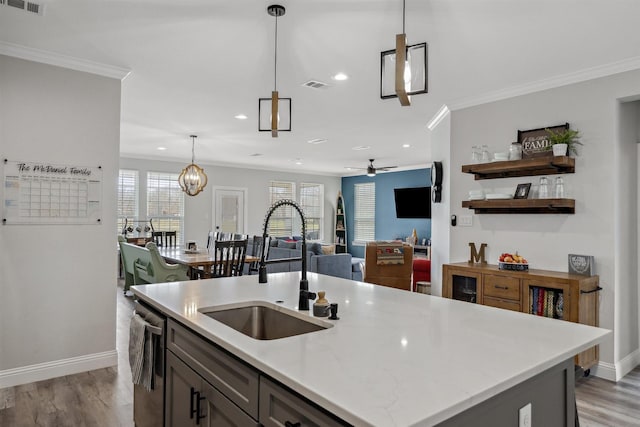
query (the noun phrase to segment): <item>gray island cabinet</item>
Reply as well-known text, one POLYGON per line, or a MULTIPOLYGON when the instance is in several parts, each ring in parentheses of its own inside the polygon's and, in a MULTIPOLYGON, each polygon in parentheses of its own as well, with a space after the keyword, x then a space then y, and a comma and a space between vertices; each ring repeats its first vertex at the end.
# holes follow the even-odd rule
POLYGON ((573 355, 601 342, 609 332, 603 329, 455 301, 443 298, 310 273, 309 286, 312 291, 324 290, 329 301, 339 303, 339 320, 317 319, 311 313, 297 311, 299 273, 277 273, 269 275, 269 284, 259 284, 256 276, 249 276, 136 286, 132 288, 137 298, 152 306, 167 316, 165 395, 165 426, 341 426, 459 426, 474 425, 509 426, 518 425, 520 409, 529 405, 533 425, 573 426, 575 413, 573 355), (235 308, 265 302, 280 311, 313 322, 323 322, 328 328, 289 337, 269 340, 254 339, 204 314, 210 310, 235 308))
POLYGON ((181 326, 173 320, 169 320, 168 327, 165 410, 165 417, 167 426, 189 426, 193 425, 212 426, 268 426, 298 425, 335 426, 348 424, 335 419, 283 387, 267 378, 254 368, 235 358, 214 344, 181 326))

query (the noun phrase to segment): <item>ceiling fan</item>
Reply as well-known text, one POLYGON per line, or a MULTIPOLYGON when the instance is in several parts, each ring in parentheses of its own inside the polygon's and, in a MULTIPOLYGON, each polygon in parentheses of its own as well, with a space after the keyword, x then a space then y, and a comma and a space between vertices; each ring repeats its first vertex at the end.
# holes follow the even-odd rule
MULTIPOLYGON (((369 159, 369 164, 366 168, 367 172, 367 176, 368 176, 372 177, 376 175, 377 171, 387 171, 390 169, 398 167, 396 166, 395 166, 374 167, 373 163, 375 159, 369 159)), ((348 168, 351 169, 366 169, 364 168, 348 168)))

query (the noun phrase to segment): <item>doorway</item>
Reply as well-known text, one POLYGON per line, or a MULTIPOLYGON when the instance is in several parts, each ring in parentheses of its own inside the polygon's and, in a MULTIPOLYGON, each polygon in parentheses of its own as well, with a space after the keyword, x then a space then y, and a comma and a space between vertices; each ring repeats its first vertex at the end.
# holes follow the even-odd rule
POLYGON ((214 213, 213 217, 212 230, 225 233, 234 233, 245 234, 247 218, 246 204, 247 188, 214 187, 213 207, 212 209, 214 213))

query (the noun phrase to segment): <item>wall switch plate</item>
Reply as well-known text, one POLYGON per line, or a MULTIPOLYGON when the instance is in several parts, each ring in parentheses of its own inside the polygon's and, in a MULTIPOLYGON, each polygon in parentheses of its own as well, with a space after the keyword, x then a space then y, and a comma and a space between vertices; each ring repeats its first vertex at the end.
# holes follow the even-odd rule
POLYGON ((458 218, 458 225, 461 226, 471 227, 473 222, 472 220, 472 216, 470 215, 460 215, 458 218))
POLYGON ((519 409, 519 427, 532 427, 532 407, 531 403, 528 403, 528 404, 519 409))

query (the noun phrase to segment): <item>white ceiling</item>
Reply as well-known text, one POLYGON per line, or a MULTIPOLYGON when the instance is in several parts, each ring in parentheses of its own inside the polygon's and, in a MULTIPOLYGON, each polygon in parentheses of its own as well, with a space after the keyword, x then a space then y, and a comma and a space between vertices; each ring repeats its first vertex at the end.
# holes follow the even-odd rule
POLYGON ((0 41, 132 70, 122 85, 121 155, 185 162, 191 159, 191 133, 197 133, 196 162, 340 175, 350 174, 346 166, 366 167, 369 158, 375 158, 377 166, 426 167, 431 162, 427 124, 443 104, 458 104, 510 88, 527 85, 640 58, 640 33, 637 29, 640 2, 633 0, 407 0, 406 31, 409 43, 429 43, 429 93, 412 97, 411 107, 401 107, 396 99, 379 99, 380 52, 394 47, 395 34, 402 31, 402 0, 282 0, 287 15, 278 19, 278 88, 281 97, 293 98, 292 132, 281 132, 279 139, 257 129, 258 97, 269 97, 273 86, 274 19, 265 12, 270 0, 48 0, 43 17, 0 6, 0 41), (300 86, 311 78, 331 85, 321 91, 300 86), (351 77, 342 83, 331 79, 340 70, 351 77), (319 137, 327 142, 313 146, 306 141, 319 137), (244 121, 233 118, 241 112, 250 117, 244 121), (352 150, 356 146, 371 146, 367 151, 352 150))

